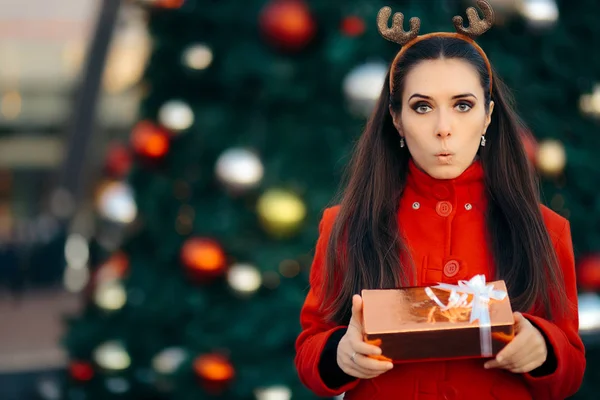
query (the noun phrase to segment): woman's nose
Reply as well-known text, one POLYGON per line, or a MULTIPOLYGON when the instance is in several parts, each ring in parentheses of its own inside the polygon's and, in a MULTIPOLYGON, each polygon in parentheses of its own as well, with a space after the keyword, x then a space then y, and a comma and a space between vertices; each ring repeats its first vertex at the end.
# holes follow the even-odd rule
POLYGON ((436 135, 438 138, 445 139, 450 136, 451 136, 451 129, 450 116, 446 114, 448 113, 441 112, 439 116, 436 135))
POLYGON ((442 130, 438 130, 437 137, 444 139, 445 139, 451 136, 451 134, 450 130, 446 129, 442 130))

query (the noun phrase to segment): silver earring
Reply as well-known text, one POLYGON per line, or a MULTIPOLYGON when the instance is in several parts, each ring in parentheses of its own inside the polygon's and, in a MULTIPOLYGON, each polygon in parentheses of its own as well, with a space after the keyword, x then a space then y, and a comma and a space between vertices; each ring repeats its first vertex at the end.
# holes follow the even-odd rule
POLYGON ((406 147, 405 146, 404 138, 402 136, 400 139, 400 147, 402 148, 406 147))
POLYGON ((484 147, 485 147, 486 143, 485 135, 482 135, 481 138, 481 146, 484 147))

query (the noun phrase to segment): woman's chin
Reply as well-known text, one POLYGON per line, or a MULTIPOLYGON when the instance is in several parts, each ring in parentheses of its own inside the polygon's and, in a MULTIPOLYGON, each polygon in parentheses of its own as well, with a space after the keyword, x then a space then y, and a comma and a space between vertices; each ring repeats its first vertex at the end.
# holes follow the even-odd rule
POLYGON ((443 163, 445 164, 438 164, 433 166, 426 171, 429 175, 436 179, 452 179, 456 178, 462 174, 463 170, 459 167, 453 164, 449 164, 443 163))

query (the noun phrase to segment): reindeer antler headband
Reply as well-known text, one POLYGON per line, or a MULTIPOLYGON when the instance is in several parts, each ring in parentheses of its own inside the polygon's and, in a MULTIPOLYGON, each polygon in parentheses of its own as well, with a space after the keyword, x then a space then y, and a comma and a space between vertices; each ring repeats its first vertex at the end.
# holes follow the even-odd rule
POLYGON ((392 12, 390 7, 384 7, 380 9, 377 18, 378 29, 381 35, 386 39, 403 46, 394 59, 391 65, 390 76, 390 92, 393 92, 393 82, 394 68, 396 64, 408 48, 421 41, 433 37, 451 37, 460 39, 469 43, 480 53, 486 64, 490 79, 490 95, 492 92, 492 72, 491 65, 484 51, 474 40, 474 39, 490 29, 494 22, 494 13, 490 4, 484 0, 477 0, 477 4, 484 14, 484 19, 480 19, 476 10, 474 7, 469 7, 466 11, 470 25, 467 29, 463 25, 463 18, 460 16, 456 16, 452 19, 457 32, 435 32, 419 36, 420 23, 420 19, 415 17, 410 19, 410 29, 407 33, 403 28, 404 16, 401 12, 394 13, 392 27, 388 28, 388 22, 392 12))

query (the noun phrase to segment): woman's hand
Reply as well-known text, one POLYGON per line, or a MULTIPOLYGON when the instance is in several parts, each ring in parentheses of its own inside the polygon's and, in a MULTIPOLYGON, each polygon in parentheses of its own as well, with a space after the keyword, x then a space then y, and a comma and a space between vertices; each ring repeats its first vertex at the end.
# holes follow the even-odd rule
POLYGON ((546 361, 548 352, 545 340, 540 331, 518 312, 513 313, 515 320, 515 338, 503 348, 497 355, 495 359, 489 361, 484 364, 484 368, 501 368, 506 369, 514 373, 527 373, 539 367, 546 361))
POLYGON ((373 378, 393 368, 393 364, 388 361, 382 361, 367 357, 367 355, 381 355, 381 348, 364 342, 363 337, 362 314, 362 298, 358 295, 354 295, 352 299, 352 314, 346 334, 341 339, 338 345, 337 352, 337 362, 339 366, 346 374, 363 379, 368 379, 373 378))

